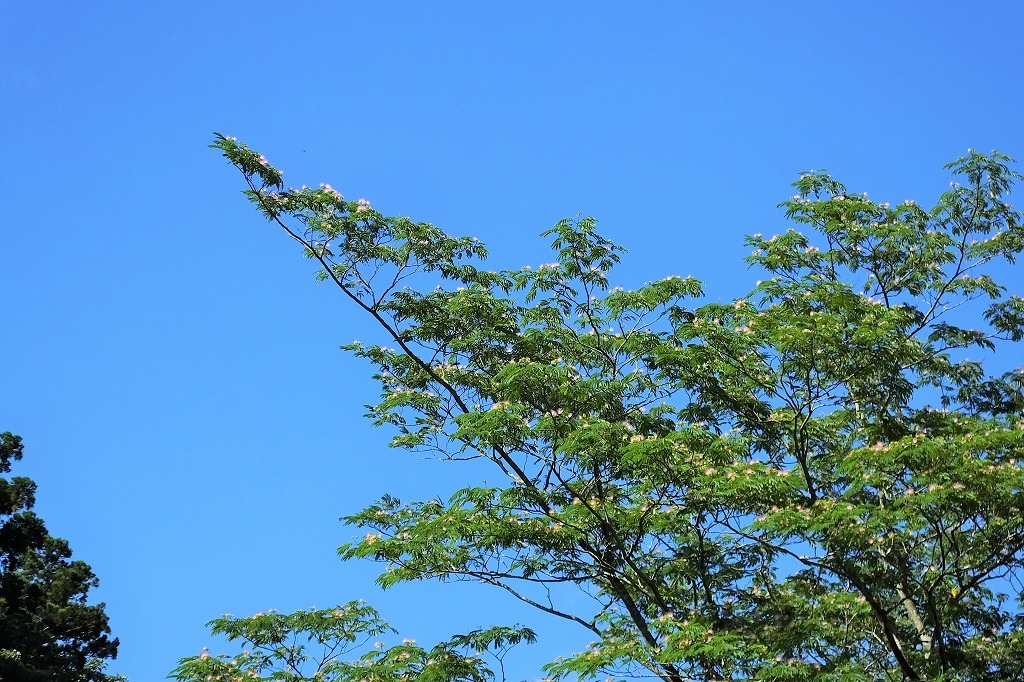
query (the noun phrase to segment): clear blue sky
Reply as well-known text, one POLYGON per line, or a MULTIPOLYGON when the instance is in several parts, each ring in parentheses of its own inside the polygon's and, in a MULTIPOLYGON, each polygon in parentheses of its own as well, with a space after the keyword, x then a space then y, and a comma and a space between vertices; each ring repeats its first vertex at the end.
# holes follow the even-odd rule
MULTIPOLYGON (((757 277, 741 263, 743 234, 786 229, 777 206, 800 170, 822 167, 876 199, 933 201, 950 180, 940 166, 972 147, 1024 156, 1024 62, 1019 45, 1024 9, 1020 2, 521 2, 487 3, 35 2, 12 0, 0 5, 0 328, 0 428, 24 435, 27 457, 17 470, 39 484, 38 512, 96 571, 122 654, 111 669, 139 682, 162 679, 178 660, 210 642, 203 623, 222 613, 323 606, 363 597, 420 642, 506 616, 535 623, 545 640, 526 663, 546 661, 584 636, 510 606, 504 596, 470 586, 407 586, 382 594, 372 583, 375 565, 339 563, 334 549, 358 533, 336 521, 387 491, 408 499, 435 497, 487 475, 475 469, 419 460, 385 447, 389 434, 374 431, 360 416, 376 394, 368 368, 336 349, 339 344, 374 336, 327 286, 313 284, 311 265, 240 197, 241 177, 207 146, 215 130, 236 136, 267 155, 295 185, 328 182, 349 197, 366 197, 385 214, 404 214, 489 243, 495 265, 513 267, 551 260, 537 234, 564 216, 596 215, 606 234, 631 248, 616 285, 676 274, 703 277, 713 299, 744 293, 757 277)), ((1019 291, 1024 283, 1019 268, 1009 274, 1019 291)))

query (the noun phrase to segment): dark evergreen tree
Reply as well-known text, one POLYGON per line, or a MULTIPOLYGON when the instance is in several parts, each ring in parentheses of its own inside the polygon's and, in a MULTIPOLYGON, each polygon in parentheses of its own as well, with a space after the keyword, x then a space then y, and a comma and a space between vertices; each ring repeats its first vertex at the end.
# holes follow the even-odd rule
MULTIPOLYGON (((109 637, 110 631, 104 604, 87 604, 88 591, 99 584, 86 562, 72 560, 68 541, 49 535, 42 519, 33 512, 36 484, 28 478, 0 476, 0 680, 7 682, 111 682, 122 678, 102 673, 105 662, 116 657, 119 641, 109 637)), ((0 474, 10 473, 12 462, 22 459, 23 445, 20 436, 5 432, 0 435, 0 474)))

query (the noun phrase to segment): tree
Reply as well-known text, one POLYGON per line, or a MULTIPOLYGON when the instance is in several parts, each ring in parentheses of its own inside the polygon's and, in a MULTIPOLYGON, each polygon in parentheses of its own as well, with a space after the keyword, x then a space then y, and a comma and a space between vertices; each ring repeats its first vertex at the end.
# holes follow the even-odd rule
MULTIPOLYGON (((0 679, 12 682, 113 682, 124 678, 103 674, 105 661, 115 658, 119 642, 108 637, 110 630, 104 604, 87 605, 88 591, 99 584, 90 567, 82 561, 70 561, 71 551, 67 541, 49 535, 43 521, 31 511, 35 501, 36 484, 26 477, 0 478, 0 679)), ((0 433, 0 473, 10 473, 12 462, 23 457, 22 438, 8 432, 0 433)))
POLYGON ((502 486, 466 486, 446 501, 403 503, 389 496, 344 520, 370 531, 339 553, 384 562, 380 585, 425 579, 482 581, 593 634, 595 644, 544 666, 550 677, 656 676, 666 680, 1024 680, 1024 468, 1024 370, 988 371, 1024 334, 1024 301, 994 280, 996 260, 1012 262, 1024 247, 1022 217, 1005 202, 1018 175, 1006 155, 970 152, 947 166, 958 178, 929 211, 909 201, 894 207, 851 192, 824 172, 803 173, 783 206, 794 227, 774 237, 748 236, 749 263, 767 273, 748 295, 729 304, 699 303, 703 285, 693 278, 665 277, 632 291, 613 286, 609 277, 623 250, 597 233, 593 219, 564 220, 549 231, 555 261, 530 270, 484 270, 485 245, 403 217, 384 217, 364 201, 347 201, 332 187, 285 189, 280 172, 243 143, 218 135, 213 145, 241 172, 256 208, 297 242, 354 309, 377 322, 382 340, 344 346, 374 366, 383 394, 369 412, 374 423, 395 430, 392 444, 453 460, 485 459, 504 477, 502 486), (587 611, 565 605, 572 588, 593 598, 587 611))

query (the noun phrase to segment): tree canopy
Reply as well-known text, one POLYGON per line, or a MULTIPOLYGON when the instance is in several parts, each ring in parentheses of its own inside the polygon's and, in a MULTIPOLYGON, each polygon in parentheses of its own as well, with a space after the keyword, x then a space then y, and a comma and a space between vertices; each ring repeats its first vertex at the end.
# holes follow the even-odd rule
MULTIPOLYGON (((43 521, 32 510, 35 500, 36 483, 25 477, 0 478, 0 679, 12 682, 113 682, 122 678, 104 674, 102 670, 107 661, 116 657, 119 641, 108 637, 110 631, 104 604, 87 604, 88 591, 99 583, 86 562, 70 560, 72 554, 67 541, 49 535, 43 521)), ((24 447, 20 436, 0 432, 0 473, 10 473, 12 462, 22 459, 24 447)))
MULTIPOLYGON (((703 284, 694 278, 662 277, 631 291, 615 285, 613 270, 625 250, 598 234, 594 219, 564 220, 548 231, 553 262, 517 270, 487 271, 484 244, 405 217, 386 217, 364 201, 348 201, 332 187, 285 189, 281 173, 256 151, 220 134, 213 144, 242 174, 255 207, 290 236, 355 310, 379 324, 380 339, 343 347, 372 365, 382 393, 368 416, 393 432, 392 444, 450 460, 485 459, 503 476, 500 485, 468 485, 447 499, 405 503, 389 496, 344 520, 367 531, 363 539, 340 548, 341 556, 382 561, 381 586, 424 579, 481 581, 593 635, 592 645, 544 665, 549 677, 659 677, 665 680, 1024 680, 1024 467, 1024 369, 1005 369, 1005 357, 1024 336, 1024 299, 996 279, 998 260, 1013 263, 1024 247, 1022 217, 1007 202, 1016 174, 1007 155, 970 152, 947 166, 956 179, 933 207, 874 202, 820 171, 800 174, 794 196, 782 203, 792 228, 771 237, 750 235, 748 264, 765 273, 748 295, 728 303, 705 302, 703 284)), ((376 665, 372 655, 357 664, 284 679, 363 680, 376 665)), ((199 659, 185 659, 178 679, 200 680, 189 672, 199 659)), ((408 669, 394 678, 415 679, 421 672, 408 669)))

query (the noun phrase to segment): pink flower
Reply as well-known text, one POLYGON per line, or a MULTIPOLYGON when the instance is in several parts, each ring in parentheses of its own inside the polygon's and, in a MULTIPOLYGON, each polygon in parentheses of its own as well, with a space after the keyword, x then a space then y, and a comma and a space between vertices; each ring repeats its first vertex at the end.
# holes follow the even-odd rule
POLYGON ((330 194, 337 200, 343 200, 343 196, 328 183, 321 183, 320 187, 326 192, 330 194))

